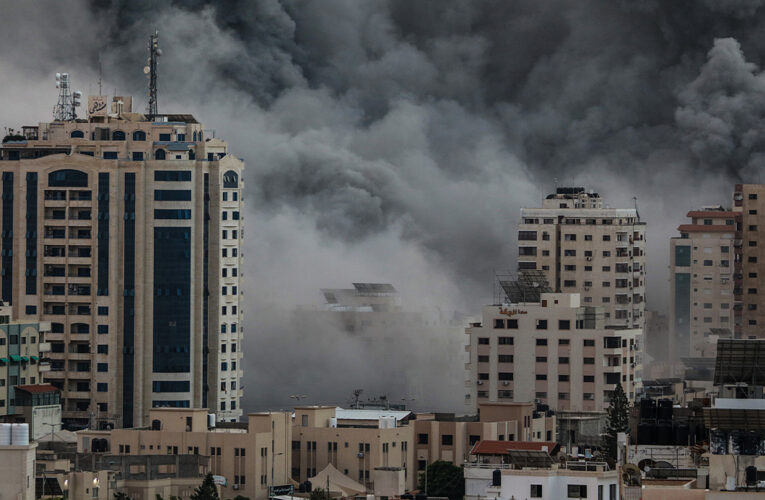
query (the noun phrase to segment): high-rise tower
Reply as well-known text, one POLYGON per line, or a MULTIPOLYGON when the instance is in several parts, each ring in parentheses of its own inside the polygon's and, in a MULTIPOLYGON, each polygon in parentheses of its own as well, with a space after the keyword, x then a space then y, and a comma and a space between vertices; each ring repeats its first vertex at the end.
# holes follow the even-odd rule
POLYGON ((150 407, 209 407, 222 419, 232 420, 240 416, 242 364, 241 255, 240 246, 243 229, 243 162, 229 154, 226 142, 208 136, 191 114, 157 115, 148 120, 144 114, 131 112, 132 100, 128 97, 114 97, 110 110, 105 96, 93 96, 88 99, 88 120, 43 122, 22 141, 7 141, 0 148, 0 251, 0 290, 3 301, 11 302, 15 318, 51 321, 51 368, 44 379, 62 390, 64 420, 75 423, 132 427, 145 424, 150 407))

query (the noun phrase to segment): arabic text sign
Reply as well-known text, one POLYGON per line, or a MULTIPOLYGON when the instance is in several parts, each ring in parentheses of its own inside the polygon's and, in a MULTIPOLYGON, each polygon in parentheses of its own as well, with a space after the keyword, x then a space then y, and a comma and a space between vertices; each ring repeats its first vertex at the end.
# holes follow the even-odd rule
POLYGON ((88 116, 107 116, 107 96, 88 96, 88 116))

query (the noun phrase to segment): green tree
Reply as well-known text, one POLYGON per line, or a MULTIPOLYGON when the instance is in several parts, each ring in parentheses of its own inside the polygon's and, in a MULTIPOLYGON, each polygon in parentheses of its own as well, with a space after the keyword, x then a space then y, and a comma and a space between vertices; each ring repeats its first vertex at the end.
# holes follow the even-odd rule
POLYGON ((191 500, 220 500, 216 487, 214 483, 213 476, 210 472, 205 477, 202 483, 195 491, 191 496, 191 500))
POLYGON ((443 461, 436 461, 428 466, 425 473, 420 474, 418 489, 423 492, 427 491, 428 496, 448 497, 451 500, 460 500, 464 497, 465 486, 463 469, 449 462, 443 461))
POLYGON ((325 489, 317 488, 312 490, 310 497, 310 500, 330 500, 331 496, 329 492, 325 489))
POLYGON ((607 412, 606 431, 603 440, 603 445, 606 455, 610 460, 615 462, 617 458, 617 437, 618 433, 627 431, 629 427, 629 402, 620 382, 618 384, 613 392, 607 412))

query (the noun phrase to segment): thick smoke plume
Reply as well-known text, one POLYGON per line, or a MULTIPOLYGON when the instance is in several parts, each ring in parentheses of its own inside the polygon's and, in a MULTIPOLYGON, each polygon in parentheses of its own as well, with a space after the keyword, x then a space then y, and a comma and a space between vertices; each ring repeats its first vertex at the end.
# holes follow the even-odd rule
MULTIPOLYGON (((428 343, 404 337, 386 352, 372 352, 314 332, 293 332, 281 318, 297 303, 318 302, 318 287, 343 287, 354 281, 394 282, 412 308, 431 307, 476 314, 490 300, 493 271, 513 269, 516 225, 520 206, 534 206, 557 185, 582 185, 600 192, 611 206, 631 206, 635 196, 642 219, 648 222, 648 307, 663 309, 667 298, 668 240, 688 210, 709 203, 728 204, 734 181, 760 182, 765 110, 765 78, 759 69, 765 52, 765 2, 748 0, 518 1, 375 0, 122 2, 98 0, 91 2, 0 2, 0 83, 4 125, 15 126, 47 118, 56 96, 51 74, 68 70, 82 90, 94 93, 100 60, 106 89, 141 96, 146 91, 142 73, 147 35, 157 27, 165 53, 160 62, 160 111, 191 111, 230 143, 233 152, 247 161, 247 407, 287 406, 289 394, 306 393, 314 401, 343 399, 356 385, 380 387, 374 374, 357 370, 331 384, 318 384, 310 374, 319 367, 335 374, 352 364, 343 359, 378 355, 396 366, 401 350, 417 353, 426 373, 429 366, 456 381, 463 377, 459 354, 449 364, 428 365, 428 343)), ((460 409, 460 391, 446 391, 421 404, 460 409)), ((388 387, 391 397, 408 396, 411 390, 403 381, 388 387)))

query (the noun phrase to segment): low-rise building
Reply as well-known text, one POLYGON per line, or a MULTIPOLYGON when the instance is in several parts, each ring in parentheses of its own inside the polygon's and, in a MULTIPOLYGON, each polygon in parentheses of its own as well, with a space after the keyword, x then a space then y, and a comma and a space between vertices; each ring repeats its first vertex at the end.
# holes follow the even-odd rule
MULTIPOLYGON (((570 462, 562 464, 547 462, 530 458, 528 451, 522 460, 527 460, 526 465, 504 464, 467 464, 464 470, 465 482, 465 500, 478 500, 482 498, 492 498, 505 500, 516 499, 532 499, 555 500, 570 498, 619 500, 619 487, 618 472, 610 469, 605 463, 591 462, 570 462)), ((519 459, 525 455, 519 453, 519 459)), ((544 452, 539 452, 540 459, 544 452)))
POLYGON ((11 498, 17 500, 35 500, 35 451, 38 443, 29 442, 28 424, 0 424, 0 475, 0 498, 11 498))
POLYGON ((343 409, 332 406, 303 406, 295 408, 295 416, 291 446, 291 475, 293 480, 301 482, 315 476, 329 464, 345 475, 365 486, 369 492, 375 491, 374 470, 380 467, 390 468, 394 467, 403 469, 406 490, 413 490, 417 479, 412 468, 414 461, 414 440, 415 426, 408 422, 414 418, 413 412, 391 410, 343 409))
POLYGON ((517 282, 499 282, 505 292, 505 302, 484 307, 481 322, 472 324, 464 331, 469 337, 468 389, 475 405, 486 402, 542 402, 554 410, 577 411, 602 411, 607 408, 616 385, 621 384, 629 399, 633 401, 640 388, 642 365, 642 329, 606 329, 602 308, 581 305, 579 293, 544 293, 544 288, 523 281, 538 279, 522 275, 517 282))
POLYGON ((221 423, 216 426, 213 419, 206 409, 155 408, 150 410, 150 428, 118 429, 107 431, 78 431, 77 453, 100 453, 124 456, 161 454, 174 456, 195 455, 209 457, 209 465, 206 470, 225 479, 225 483, 219 492, 224 499, 240 495, 254 499, 267 499, 269 486, 289 484, 290 477, 292 418, 290 412, 274 412, 250 413, 246 423, 221 423))

